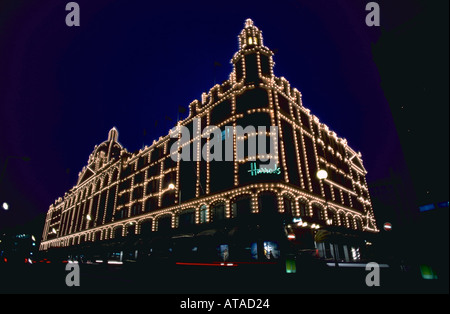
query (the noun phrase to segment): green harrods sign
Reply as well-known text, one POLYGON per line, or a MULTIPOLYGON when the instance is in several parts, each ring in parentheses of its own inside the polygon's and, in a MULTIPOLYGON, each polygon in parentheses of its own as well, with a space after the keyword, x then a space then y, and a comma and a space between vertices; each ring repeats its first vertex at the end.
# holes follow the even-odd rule
POLYGON ((250 170, 247 171, 250 172, 252 176, 256 176, 260 174, 274 174, 278 175, 281 174, 281 169, 275 164, 273 168, 258 168, 256 162, 252 162, 250 165, 250 170))

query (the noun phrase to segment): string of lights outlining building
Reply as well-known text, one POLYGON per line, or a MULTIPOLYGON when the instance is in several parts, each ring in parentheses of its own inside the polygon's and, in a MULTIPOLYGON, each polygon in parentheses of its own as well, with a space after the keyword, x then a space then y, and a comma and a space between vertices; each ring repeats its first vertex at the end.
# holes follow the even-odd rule
MULTIPOLYGON (((300 240, 299 229, 313 234, 336 226, 343 232, 378 233, 365 176, 367 172, 363 165, 361 153, 354 151, 344 138, 339 137, 307 109, 302 103, 302 94, 283 77, 276 77, 273 72, 274 64, 272 51, 264 46, 261 32, 249 18, 239 36, 239 49, 232 58, 233 69, 228 80, 214 86, 198 100, 191 101, 187 118, 179 121, 175 127, 184 126, 196 136, 182 145, 170 133, 135 153, 129 153, 118 141, 118 132, 115 127, 109 131, 108 139, 96 147, 89 157, 88 163, 79 174, 77 184, 51 205, 47 213, 40 250, 47 251, 79 247, 86 243, 97 244, 132 237, 151 237, 165 230, 173 235, 190 233, 193 238, 210 230, 230 231, 240 225, 235 222, 244 219, 247 227, 252 225, 252 217, 258 217, 257 229, 264 223, 261 217, 282 217, 278 220, 268 219, 266 224, 281 222, 288 240, 300 240), (278 126, 278 142, 271 141, 267 133, 267 143, 278 147, 277 154, 270 156, 276 160, 276 169, 266 172, 259 156, 247 156, 241 160, 237 159, 236 141, 243 140, 246 145, 258 132, 248 133, 238 139, 236 134, 225 132, 225 126, 278 126), (215 145, 224 145, 231 136, 234 148, 232 161, 209 161, 200 159, 201 147, 206 147, 207 153, 215 145), (201 137, 201 129, 194 130, 194 119, 200 119, 202 127, 216 125, 222 132, 222 139, 201 137), (197 157, 190 160, 173 160, 170 155, 172 145, 180 152, 186 149, 197 157), (320 169, 326 175, 320 178, 316 175, 320 169)), ((227 243, 227 237, 218 240, 217 245, 227 243)), ((321 246, 321 254, 326 257, 326 248, 321 246)), ((234 251, 229 248, 230 259, 234 251)))

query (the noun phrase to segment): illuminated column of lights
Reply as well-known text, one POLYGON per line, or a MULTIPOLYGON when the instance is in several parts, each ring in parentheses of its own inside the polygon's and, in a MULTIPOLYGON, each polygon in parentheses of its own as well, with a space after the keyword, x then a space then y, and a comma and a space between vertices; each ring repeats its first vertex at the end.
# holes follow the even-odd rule
MULTIPOLYGON (((104 210, 102 221, 102 225, 106 224, 105 223, 106 218, 107 214, 108 202, 110 190, 109 183, 110 182, 106 182, 106 186, 107 185, 105 189, 106 193, 105 199, 104 210)), ((110 175, 107 175, 106 177, 108 180, 109 181, 110 175)), ((133 178, 132 180, 134 180, 133 178)))
MULTIPOLYGON (((114 202, 112 217, 111 218, 111 222, 114 222, 116 214, 116 211, 118 207, 117 204, 119 189, 119 185, 121 173, 121 167, 119 166, 115 169, 117 169, 117 182, 115 191, 114 202)), ((107 240, 108 238, 108 234, 105 236, 107 240)))
POLYGON ((300 150, 298 145, 297 132, 298 134, 297 129, 295 124, 291 126, 293 127, 293 133, 295 148, 297 165, 300 183, 301 187, 305 190, 305 186, 304 182, 305 178, 303 178, 302 168, 301 164, 300 153, 299 155, 300 150))
POLYGON ((70 198, 69 213, 70 221, 69 219, 68 229, 68 233, 72 233, 72 229, 74 213, 74 196, 73 194, 70 198))
MULTIPOLYGON (((200 186, 201 184, 200 179, 201 181, 200 174, 200 167, 201 153, 202 155, 201 148, 202 150, 201 144, 202 140, 201 133, 201 123, 197 124, 197 129, 194 129, 195 124, 193 121, 193 130, 194 134, 192 135, 193 139, 193 143, 192 148, 194 150, 193 155, 195 151, 196 153, 196 170, 195 168, 196 174, 196 197, 200 197, 200 186)), ((204 94, 205 96, 203 101, 201 105, 206 105, 206 103, 204 104, 203 103, 206 102, 207 94, 205 92, 204 94)), ((200 122, 201 122, 203 115, 199 115, 200 122)))
POLYGON ((72 224, 71 228, 71 232, 76 232, 77 228, 77 223, 79 211, 78 208, 78 204, 79 192, 77 191, 74 199, 73 212, 72 224))
POLYGON ((180 195, 181 191, 180 182, 180 176, 181 152, 180 147, 181 149, 180 143, 181 133, 180 131, 181 127, 181 123, 182 122, 178 121, 177 126, 178 135, 177 142, 177 155, 176 174, 176 179, 175 188, 176 186, 175 193, 175 204, 177 204, 181 203, 181 199, 180 195))
MULTIPOLYGON (((161 207, 162 197, 162 185, 163 179, 162 181, 163 175, 163 162, 160 162, 159 165, 160 169, 159 171, 160 175, 158 177, 157 181, 159 185, 158 200, 158 207, 161 207)), ((158 161, 162 159, 158 155, 158 161)), ((159 149, 161 149, 160 147, 159 149)))
POLYGON ((78 214, 76 231, 81 231, 85 228, 83 228, 84 219, 83 215, 84 209, 84 204, 85 190, 82 188, 80 188, 79 191, 80 192, 79 205, 78 214))
POLYGON ((284 205, 283 196, 279 191, 275 191, 277 197, 278 205, 278 212, 280 213, 284 213, 285 211, 284 205))
POLYGON ((285 157, 284 143, 282 127, 281 128, 280 108, 278 102, 278 96, 276 92, 274 94, 274 101, 276 109, 276 115, 277 125, 279 126, 278 130, 279 136, 280 148, 282 159, 282 163, 284 170, 284 178, 286 182, 289 182, 288 173, 288 169, 285 157))
MULTIPOLYGON (((269 90, 267 90, 268 97, 269 103, 269 109, 270 113, 271 125, 276 126, 278 125, 278 130, 282 129, 281 128, 276 122, 278 117, 279 116, 275 117, 275 108, 273 96, 273 87, 269 85, 269 90)), ((272 156, 276 159, 277 165, 279 165, 279 151, 282 149, 279 147, 278 140, 279 134, 271 133, 272 137, 274 140, 273 144, 275 148, 277 148, 275 152, 275 156, 272 156)))
POLYGON ((311 192, 313 191, 311 178, 310 177, 310 173, 308 165, 309 165, 308 159, 307 157, 306 148, 304 140, 304 135, 306 132, 303 127, 303 121, 300 121, 302 125, 300 131, 300 141, 301 139, 303 157, 306 168, 305 170, 308 183, 308 187, 311 192))
POLYGON ((201 206, 201 204, 199 205, 198 206, 194 208, 194 219, 196 224, 199 224, 200 222, 200 212, 202 204, 201 206))
POLYGON ((231 199, 228 198, 226 202, 225 203, 225 208, 226 216, 228 219, 231 218, 231 199))
POLYGON ((207 223, 211 222, 212 215, 211 210, 211 204, 205 204, 206 208, 206 212, 205 223, 207 223))
MULTIPOLYGON (((237 123, 235 118, 232 125, 233 127, 233 134, 232 132, 233 140, 233 151, 234 171, 234 185, 238 187, 239 181, 239 164, 237 160, 237 138, 236 129, 237 123)), ((236 114, 236 97, 234 94, 232 98, 231 96, 232 110, 232 115, 235 116, 236 114)))
POLYGON ((251 194, 252 213, 258 213, 259 211, 259 210, 258 193, 255 193, 251 194))
MULTIPOLYGON (((313 115, 311 121, 312 139, 314 150, 316 165, 317 169, 321 169, 317 152, 318 151, 316 143, 316 137, 313 130, 314 130, 313 123, 315 117, 313 115)), ((323 180, 318 180, 320 185, 321 193, 323 197, 327 197, 325 195, 325 187, 323 183, 323 180)), ((326 167, 328 167, 327 162, 326 163, 326 167)))
MULTIPOLYGON (((210 159, 211 161, 210 144, 211 138, 210 136, 206 139, 207 151, 207 155, 206 170, 205 168, 206 174, 206 187, 203 187, 206 189, 205 193, 208 194, 210 193, 210 159)), ((202 128, 204 128, 208 126, 210 126, 210 111, 209 109, 205 115, 206 119, 206 126, 202 126, 202 128)), ((215 85, 218 94, 219 90, 217 87, 219 85, 215 85)), ((215 134, 214 136, 214 140, 218 140, 215 138, 215 134)), ((222 142, 220 142, 220 145, 222 145, 222 142)), ((212 100, 212 96, 211 94, 211 98, 212 100)))
POLYGON ((71 202, 72 199, 70 195, 66 198, 65 203, 66 201, 66 209, 65 207, 66 216, 64 230, 64 234, 70 234, 70 227, 72 214, 71 205, 72 205, 71 202))

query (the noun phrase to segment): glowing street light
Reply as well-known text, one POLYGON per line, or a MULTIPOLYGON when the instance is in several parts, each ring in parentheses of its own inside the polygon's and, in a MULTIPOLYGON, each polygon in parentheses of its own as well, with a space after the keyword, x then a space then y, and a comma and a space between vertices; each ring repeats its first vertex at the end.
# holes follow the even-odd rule
POLYGON ((328 172, 325 170, 322 169, 318 171, 317 174, 317 178, 321 180, 329 178, 328 177, 328 172))
POLYGON ((87 213, 86 218, 89 222, 90 221, 92 220, 91 216, 88 214, 87 213))
MULTIPOLYGON (((317 178, 320 180, 324 180, 328 178, 328 173, 326 170, 322 169, 320 169, 316 174, 317 178)), ((335 262, 335 266, 337 269, 338 265, 336 249, 336 245, 337 244, 333 243, 333 249, 335 262)), ((325 192, 325 199, 326 207, 328 210, 328 202, 327 195, 325 192)), ((328 219, 327 222, 327 224, 331 225, 332 221, 333 220, 328 219)), ((333 230, 331 233, 334 234, 333 230)), ((320 226, 319 227, 320 229, 320 226)))
POLYGON ((8 210, 9 208, 9 204, 5 202, 3 202, 2 207, 4 210, 8 210))
POLYGON ((170 183, 168 187, 169 187, 170 190, 174 190, 175 189, 175 185, 172 183, 170 183))

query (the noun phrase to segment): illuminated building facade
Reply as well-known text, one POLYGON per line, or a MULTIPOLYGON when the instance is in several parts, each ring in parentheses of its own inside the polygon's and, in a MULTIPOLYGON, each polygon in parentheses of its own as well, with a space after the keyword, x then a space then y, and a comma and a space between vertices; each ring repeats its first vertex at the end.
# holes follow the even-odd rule
POLYGON ((359 254, 360 242, 346 242, 345 234, 361 240, 361 235, 378 232, 372 208, 361 155, 349 147, 346 140, 339 137, 303 106, 301 93, 290 85, 286 79, 276 77, 273 72, 273 52, 264 46, 261 32, 249 18, 239 36, 239 50, 232 59, 233 70, 228 80, 216 85, 190 104, 188 117, 178 122, 177 126, 185 126, 196 136, 182 146, 176 137, 166 135, 132 155, 118 141, 118 131, 111 128, 107 140, 95 147, 75 186, 52 204, 49 209, 40 246, 41 251, 87 254, 120 254, 120 259, 135 258, 141 255, 169 254, 188 259, 201 256, 206 260, 275 259, 301 248, 311 248, 325 258, 338 257, 332 243, 339 243, 340 259, 350 260, 359 254), (236 134, 226 131, 226 126, 278 126, 278 143, 267 142, 278 147, 275 169, 266 170, 258 155, 250 157, 245 150, 244 160, 236 160, 236 142, 242 139, 246 147, 256 132, 251 132, 238 139, 236 134), (210 147, 213 140, 225 145, 232 138, 234 159, 230 161, 210 161, 192 156, 210 147), (221 129, 222 138, 203 138, 195 128, 194 119, 199 119, 202 128, 213 125, 221 129), (191 160, 173 160, 170 153, 174 147, 178 151, 189 149, 191 160), (326 170, 329 177, 319 180, 316 174, 321 169, 326 170), (342 234, 340 242, 329 235, 342 234))

